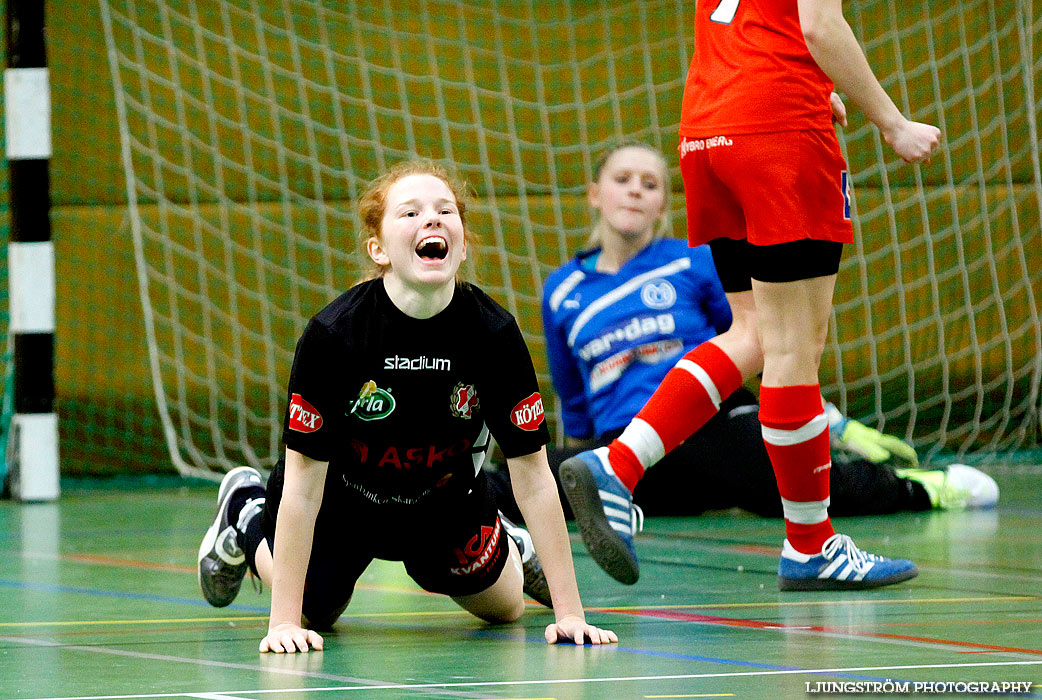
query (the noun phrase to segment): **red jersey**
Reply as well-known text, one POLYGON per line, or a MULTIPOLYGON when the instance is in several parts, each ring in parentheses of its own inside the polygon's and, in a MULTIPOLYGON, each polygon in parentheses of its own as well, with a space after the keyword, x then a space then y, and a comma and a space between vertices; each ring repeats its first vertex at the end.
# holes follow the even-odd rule
POLYGON ((830 100, 833 83, 818 66, 809 52, 801 29, 796 0, 700 0, 696 3, 694 51, 685 87, 680 128, 681 136, 696 137, 820 129, 833 129, 830 100))

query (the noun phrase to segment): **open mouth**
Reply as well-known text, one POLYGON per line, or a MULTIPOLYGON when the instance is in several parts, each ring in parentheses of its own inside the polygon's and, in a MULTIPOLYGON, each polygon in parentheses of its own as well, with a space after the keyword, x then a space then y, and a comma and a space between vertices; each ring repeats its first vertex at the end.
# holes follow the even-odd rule
POLYGON ((447 240, 441 236, 429 236, 422 239, 416 247, 416 253, 421 259, 428 260, 441 260, 446 257, 448 250, 447 240))

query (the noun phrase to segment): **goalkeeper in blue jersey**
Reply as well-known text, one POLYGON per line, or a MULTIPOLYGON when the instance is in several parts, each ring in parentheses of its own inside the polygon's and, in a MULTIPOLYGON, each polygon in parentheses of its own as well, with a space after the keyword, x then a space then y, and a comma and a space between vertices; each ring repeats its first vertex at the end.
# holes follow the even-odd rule
MULTIPOLYGON (((608 150, 599 160, 587 195, 595 220, 586 249, 548 277, 544 291, 543 316, 549 362, 563 420, 566 449, 551 453, 551 467, 586 448, 606 444, 623 431, 677 361, 688 351, 728 328, 732 315, 707 245, 689 249, 685 241, 665 238, 670 188, 667 163, 658 151, 641 143, 623 143, 608 150)), ((783 515, 776 479, 763 442, 756 398, 743 388, 724 401, 717 416, 644 474, 632 497, 647 514, 694 515, 709 510, 739 507, 767 517, 783 515)), ((919 469, 915 450, 905 442, 843 416, 834 405, 825 404, 833 440, 830 514, 859 515, 958 507, 989 507, 997 501, 998 489, 991 477, 969 466, 955 465, 940 469, 919 469)), ((494 475, 501 508, 511 516, 510 493, 504 471, 494 475)))

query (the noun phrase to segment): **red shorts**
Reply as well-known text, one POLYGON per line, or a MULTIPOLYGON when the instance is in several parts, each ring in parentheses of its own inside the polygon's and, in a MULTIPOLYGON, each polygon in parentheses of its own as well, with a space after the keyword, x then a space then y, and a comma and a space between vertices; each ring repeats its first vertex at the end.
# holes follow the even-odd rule
POLYGON ((807 239, 853 243, 853 232, 850 217, 850 187, 846 164, 833 131, 794 131, 705 138, 681 137, 679 152, 685 192, 689 244, 693 247, 717 238, 746 239, 752 244, 762 246, 807 239))

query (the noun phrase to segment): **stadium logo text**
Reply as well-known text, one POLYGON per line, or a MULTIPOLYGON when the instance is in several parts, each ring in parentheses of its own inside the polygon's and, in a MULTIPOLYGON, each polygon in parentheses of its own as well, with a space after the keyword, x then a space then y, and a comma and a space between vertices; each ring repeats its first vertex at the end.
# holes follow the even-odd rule
POLYGON ((393 357, 387 357, 384 361, 384 369, 393 370, 393 369, 410 370, 424 370, 424 369, 449 371, 451 368, 451 360, 442 358, 429 358, 425 356, 414 358, 401 357, 397 355, 393 357))

